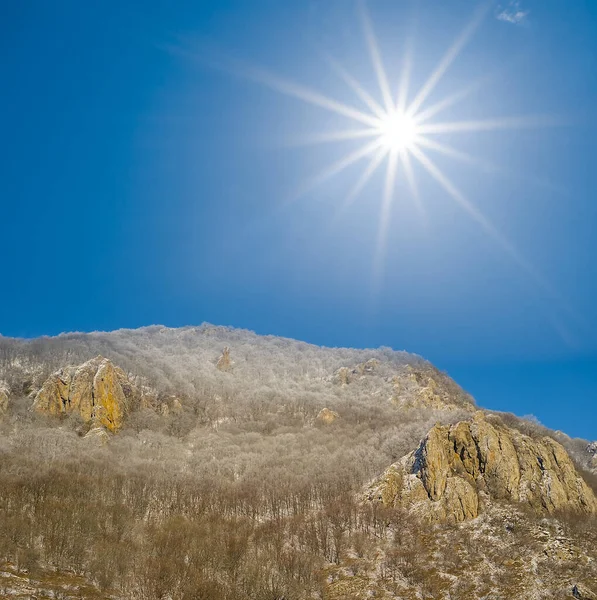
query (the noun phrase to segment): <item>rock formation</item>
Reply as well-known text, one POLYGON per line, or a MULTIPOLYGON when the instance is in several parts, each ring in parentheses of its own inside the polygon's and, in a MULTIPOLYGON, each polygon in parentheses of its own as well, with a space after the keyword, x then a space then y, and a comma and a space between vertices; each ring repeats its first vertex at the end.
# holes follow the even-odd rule
POLYGON ((51 375, 45 382, 35 397, 33 406, 36 411, 51 415, 78 413, 84 422, 90 424, 91 428, 103 426, 111 431, 116 431, 122 426, 123 420, 129 409, 136 391, 123 370, 114 366, 110 360, 99 356, 79 366, 63 368, 51 375))
POLYGON ((515 430, 489 420, 479 410, 471 420, 449 426, 435 425, 417 449, 392 466, 368 489, 368 500, 380 502, 387 506, 401 506, 419 511, 434 520, 457 522, 477 517, 483 504, 492 500, 505 500, 525 503, 538 513, 553 513, 559 510, 567 510, 580 513, 597 513, 597 499, 575 468, 565 449, 551 438, 533 439, 515 430))
POLYGON ((587 447, 587 451, 591 457, 591 460, 590 465, 592 469, 597 470, 597 441, 590 443, 587 447))
POLYGON ((332 423, 337 420, 341 416, 335 411, 331 410, 327 408, 323 408, 318 414, 316 418, 319 422, 327 425, 332 423))
POLYGON ((464 402, 460 394, 454 394, 455 390, 448 389, 436 378, 432 372, 408 366, 405 373, 392 379, 393 389, 392 402, 401 408, 411 408, 422 407, 440 409, 468 406, 474 407, 469 398, 464 402))
POLYGON ((334 381, 339 384, 346 385, 364 376, 373 374, 378 370, 379 362, 377 359, 370 359, 351 368, 347 367, 342 367, 337 370, 334 375, 334 381))
POLYGON ((106 444, 109 440, 109 435, 104 427, 100 426, 94 426, 84 435, 84 439, 92 440, 99 444, 106 444))
POLYGON ((8 408, 9 401, 10 391, 8 384, 4 381, 0 379, 0 416, 6 412, 8 408))
POLYGON ((222 354, 217 361, 216 366, 218 370, 226 372, 230 370, 232 366, 230 355, 230 351, 229 347, 224 347, 222 354))
POLYGON ((572 592, 572 596, 577 600, 593 600, 597 599, 597 595, 592 592, 583 586, 579 585, 574 585, 572 592))

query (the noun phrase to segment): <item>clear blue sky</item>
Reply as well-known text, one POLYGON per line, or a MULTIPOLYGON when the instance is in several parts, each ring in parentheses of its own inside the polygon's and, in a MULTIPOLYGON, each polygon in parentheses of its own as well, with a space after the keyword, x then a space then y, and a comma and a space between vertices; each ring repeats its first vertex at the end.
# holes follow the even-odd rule
MULTIPOLYGON (((330 53, 381 103, 358 12, 349 0, 124 2, 30 1, 4 3, 0 11, 0 135, 0 238, 3 247, 0 333, 26 337, 75 330, 104 330, 160 323, 175 327, 208 321, 335 346, 374 347, 384 345, 420 353, 454 376, 483 406, 537 416, 544 424, 584 437, 597 438, 597 202, 597 126, 597 3, 544 0, 496 3, 428 98, 429 105, 482 78, 480 87, 436 118, 443 121, 546 115, 558 120, 558 126, 447 134, 436 139, 502 167, 494 172, 435 153, 433 159, 459 190, 516 249, 518 260, 474 219, 416 162, 414 169, 422 210, 418 209, 403 174, 398 173, 380 274, 374 269, 384 182, 382 166, 345 211, 337 212, 368 163, 361 160, 290 202, 297 190, 322 169, 363 144, 362 139, 304 147, 291 143, 297 136, 356 126, 352 121, 251 80, 250 69, 258 66, 361 110, 367 107, 322 57, 330 53)), ((393 90, 398 84, 406 38, 414 37, 411 99, 474 14, 476 3, 469 0, 426 2, 372 0, 367 4, 393 90)))

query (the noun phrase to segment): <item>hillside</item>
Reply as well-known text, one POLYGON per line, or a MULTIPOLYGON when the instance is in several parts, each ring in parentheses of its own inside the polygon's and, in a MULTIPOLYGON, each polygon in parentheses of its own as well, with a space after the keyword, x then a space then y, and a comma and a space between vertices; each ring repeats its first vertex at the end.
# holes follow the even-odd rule
POLYGON ((595 446, 509 415, 477 410, 474 400, 452 380, 419 356, 387 349, 365 350, 322 348, 292 340, 204 324, 175 330, 158 326, 106 333, 70 334, 27 341, 0 337, 0 597, 167 598, 282 599, 323 598, 594 598, 597 585, 595 446))

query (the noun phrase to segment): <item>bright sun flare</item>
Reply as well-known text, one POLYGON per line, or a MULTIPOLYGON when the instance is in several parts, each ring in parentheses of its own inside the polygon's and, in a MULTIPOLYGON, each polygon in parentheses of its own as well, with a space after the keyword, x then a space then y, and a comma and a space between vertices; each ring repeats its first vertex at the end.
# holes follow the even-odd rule
POLYGON ((379 127, 379 135, 383 144, 388 150, 400 152, 413 149, 417 140, 418 132, 416 121, 408 115, 397 111, 393 111, 385 115, 381 120, 379 127))
POLYGON ((358 162, 367 160, 365 167, 337 211, 342 211, 355 201, 381 165, 385 162, 384 189, 380 207, 378 240, 374 269, 377 278, 382 272, 387 234, 397 177, 402 176, 407 183, 412 197, 423 212, 413 165, 415 160, 471 218, 546 292, 553 297, 559 296, 546 281, 515 247, 493 224, 474 203, 465 196, 436 164, 429 154, 434 153, 487 170, 500 171, 504 170, 436 139, 442 135, 550 125, 554 121, 535 118, 496 118, 481 120, 437 121, 436 117, 465 98, 479 86, 475 83, 428 104, 429 97, 474 33, 492 3, 483 3, 471 21, 447 51, 421 88, 411 97, 409 86, 412 63, 410 53, 405 54, 396 93, 392 91, 365 3, 361 2, 361 18, 370 57, 379 86, 381 103, 347 71, 332 58, 327 57, 328 62, 337 74, 357 96, 361 104, 360 108, 331 98, 314 89, 285 80, 262 69, 252 67, 242 69, 238 74, 263 84, 279 92, 332 112, 357 124, 359 128, 350 128, 329 132, 321 132, 301 137, 299 144, 316 144, 364 140, 364 144, 330 165, 304 185, 292 198, 298 197, 358 162))

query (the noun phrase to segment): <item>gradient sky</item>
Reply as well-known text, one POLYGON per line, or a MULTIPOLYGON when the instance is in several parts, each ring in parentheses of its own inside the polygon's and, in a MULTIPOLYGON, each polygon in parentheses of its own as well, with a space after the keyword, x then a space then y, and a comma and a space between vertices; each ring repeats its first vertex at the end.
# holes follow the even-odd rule
MULTIPOLYGON (((277 1, 82 2, 25 0, 0 7, 0 135, 0 239, 3 245, 0 334, 27 337, 70 331, 106 330, 158 323, 173 326, 214 322, 334 346, 376 347, 382 345, 417 352, 449 372, 483 406, 537 416, 546 425, 580 436, 597 439, 597 235, 597 126, 597 3, 565 0, 525 0, 493 4, 475 34, 430 95, 433 103, 482 78, 482 86, 443 114, 441 121, 537 115, 550 117, 551 126, 453 134, 441 138, 463 151, 501 166, 494 172, 437 155, 437 165, 533 267, 524 269, 419 166, 414 169, 423 210, 419 210, 402 175, 397 178, 381 277, 373 273, 384 175, 381 169, 346 210, 337 213, 367 163, 359 162, 297 198, 295 192, 322 169, 356 148, 354 141, 305 147, 294 144, 297 136, 354 125, 338 115, 280 93, 245 76, 256 66, 362 109, 363 103, 322 58, 330 53, 381 102, 358 11, 349 0, 289 2, 277 1)), ((477 4, 470 0, 422 1, 372 0, 367 4, 392 86, 398 83, 407 38, 415 39, 411 94, 420 87, 474 14, 477 4)))

